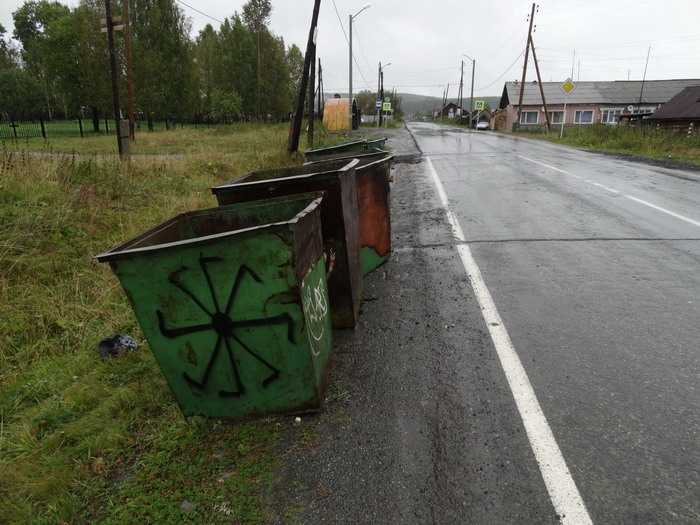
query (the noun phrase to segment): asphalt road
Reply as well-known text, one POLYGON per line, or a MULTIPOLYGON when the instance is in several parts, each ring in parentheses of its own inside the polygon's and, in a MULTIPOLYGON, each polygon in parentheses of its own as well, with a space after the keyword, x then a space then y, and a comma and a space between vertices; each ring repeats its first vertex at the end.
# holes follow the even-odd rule
POLYGON ((540 142, 414 123, 409 126, 423 154, 422 162, 397 166, 392 193, 394 253, 391 261, 367 280, 362 321, 356 331, 336 334, 336 358, 326 411, 288 429, 284 472, 275 489, 280 523, 556 523, 560 519, 551 494, 558 491, 545 481, 553 454, 532 438, 539 433, 556 445, 567 470, 557 480, 571 479, 594 524, 700 523, 700 177, 696 174, 633 163, 540 142), (532 411, 522 404, 522 385, 507 371, 494 330, 506 330, 543 419, 532 428, 532 411), (463 246, 467 246, 483 278, 484 290, 467 277, 463 246), (502 323, 487 323, 483 299, 486 288, 502 323), (435 175, 442 184, 454 222, 436 190, 435 175), (464 233, 461 241, 455 234, 455 223, 464 233))

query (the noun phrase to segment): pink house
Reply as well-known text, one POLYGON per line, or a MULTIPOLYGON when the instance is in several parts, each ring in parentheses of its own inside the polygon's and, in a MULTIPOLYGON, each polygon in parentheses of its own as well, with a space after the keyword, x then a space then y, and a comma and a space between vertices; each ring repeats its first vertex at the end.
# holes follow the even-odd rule
MULTIPOLYGON (((700 85, 700 79, 683 79, 679 80, 658 80, 646 81, 642 87, 642 81, 576 82, 576 89, 567 96, 561 88, 561 82, 546 82, 542 84, 552 126, 561 126, 563 121, 564 126, 602 124, 616 125, 620 114, 653 114, 660 105, 667 102, 687 87, 700 85)), ((522 109, 518 120, 518 104, 521 86, 520 82, 506 82, 499 106, 499 116, 496 117, 497 129, 510 132, 517 121, 522 128, 533 128, 545 126, 546 120, 539 86, 537 82, 527 82, 524 87, 522 109)))

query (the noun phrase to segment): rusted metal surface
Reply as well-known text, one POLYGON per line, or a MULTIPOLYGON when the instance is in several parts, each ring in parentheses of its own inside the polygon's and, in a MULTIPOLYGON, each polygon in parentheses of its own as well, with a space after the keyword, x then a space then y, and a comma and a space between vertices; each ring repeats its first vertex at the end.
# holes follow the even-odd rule
POLYGON ((308 166, 315 166, 319 169, 324 169, 339 162, 344 162, 353 158, 358 160, 356 170, 359 213, 359 238, 361 254, 361 263, 363 275, 369 273, 387 261, 391 253, 390 187, 389 180, 393 156, 386 152, 379 152, 312 163, 308 166))
POLYGON ((309 165, 299 167, 253 172, 233 183, 211 189, 220 205, 224 205, 299 193, 321 191, 325 193, 321 209, 323 241, 328 266, 335 265, 328 280, 333 323, 336 328, 353 328, 357 322, 362 295, 362 273, 359 254, 360 248, 356 173, 355 169, 360 161, 334 161, 321 167, 309 165))

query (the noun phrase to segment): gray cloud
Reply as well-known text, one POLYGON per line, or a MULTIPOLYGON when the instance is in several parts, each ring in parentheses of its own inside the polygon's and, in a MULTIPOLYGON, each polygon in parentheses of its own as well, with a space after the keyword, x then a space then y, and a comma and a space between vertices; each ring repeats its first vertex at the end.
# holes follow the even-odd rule
MULTIPOLYGON (((477 95, 500 95, 504 81, 520 77, 522 59, 506 71, 524 49, 527 27, 526 20, 531 3, 523 0, 374 0, 370 9, 357 18, 355 56, 361 67, 355 69, 355 90, 366 88, 375 89, 377 61, 393 63, 385 72, 385 86, 407 92, 440 95, 448 82, 452 84, 449 92, 456 93, 461 53, 467 53, 476 58, 477 95)), ((540 3, 535 38, 544 80, 563 80, 571 74, 573 49, 577 49, 576 77, 580 60, 580 80, 605 80, 641 78, 648 46, 653 45, 648 75, 650 79, 700 77, 700 30, 697 25, 700 15, 700 0, 545 0, 540 3)), ((319 35, 319 53, 323 61, 325 82, 329 90, 347 90, 348 56, 347 46, 331 0, 322 0, 319 35)), ((272 29, 289 43, 305 48, 313 0, 273 0, 272 29)), ((244 0, 187 0, 189 4, 222 20, 244 4, 244 0)), ((335 0, 346 30, 349 11, 355 12, 368 2, 361 0, 335 0)), ((11 13, 22 3, 15 0, 0 0, 0 22, 11 30, 11 13)), ((192 23, 194 34, 211 21, 183 6, 192 23)), ((534 70, 531 66, 527 79, 535 79, 534 70)))

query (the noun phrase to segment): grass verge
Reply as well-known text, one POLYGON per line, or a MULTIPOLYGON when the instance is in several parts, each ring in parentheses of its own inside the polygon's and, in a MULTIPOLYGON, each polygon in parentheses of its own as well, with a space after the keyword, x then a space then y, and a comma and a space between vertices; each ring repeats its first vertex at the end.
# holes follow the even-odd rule
MULTIPOLYGON (((0 473, 0 523, 266 523, 265 495, 275 470, 275 448, 283 420, 272 419, 235 425, 211 420, 184 421, 146 344, 125 297, 108 267, 96 263, 92 256, 180 212, 216 205, 207 188, 257 168, 299 162, 285 154, 287 126, 244 126, 214 146, 201 146, 207 157, 172 161, 143 160, 120 164, 110 159, 40 156, 0 151, 0 473), (133 334, 142 345, 138 352, 103 362, 94 349, 99 340, 115 333, 133 334)), ((193 143, 188 136, 181 143, 193 143)))
MULTIPOLYGON (((236 124, 194 128, 190 127, 149 132, 145 130, 137 133, 136 140, 131 147, 131 153, 135 155, 181 155, 203 159, 211 156, 222 157, 232 162, 237 161, 242 150, 259 148, 260 142, 272 129, 277 135, 286 137, 289 127, 288 123, 270 125, 266 124, 242 123, 236 124)), ((86 155, 117 155, 116 137, 112 134, 106 135, 89 134, 84 138, 73 136, 48 138, 50 139, 35 138, 12 140, 0 140, 0 149, 8 151, 26 151, 46 153, 64 153, 86 155)), ((316 145, 329 145, 344 140, 342 135, 328 134, 323 127, 317 124, 316 129, 316 145)), ((301 151, 305 148, 306 133, 302 131, 301 151)))
POLYGON ((700 167, 700 135, 689 136, 664 130, 631 128, 623 126, 615 126, 595 125, 593 126, 580 126, 565 129, 564 136, 560 140, 558 131, 547 134, 540 132, 519 132, 518 135, 583 148, 588 150, 641 157, 661 161, 679 161, 700 167))

